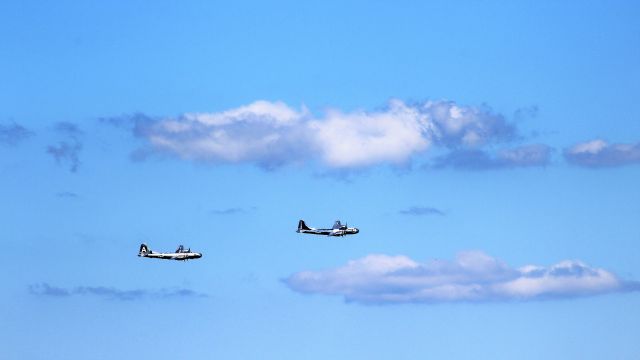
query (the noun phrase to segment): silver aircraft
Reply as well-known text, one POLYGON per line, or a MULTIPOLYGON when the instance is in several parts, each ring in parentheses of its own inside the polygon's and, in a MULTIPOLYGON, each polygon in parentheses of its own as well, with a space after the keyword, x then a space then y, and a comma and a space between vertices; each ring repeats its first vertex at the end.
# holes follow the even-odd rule
POLYGON ((359 233, 359 229, 354 227, 349 228, 347 224, 343 225, 341 224, 340 220, 336 220, 336 221, 331 229, 318 229, 309 227, 305 224, 304 220, 299 220, 298 228, 296 232, 300 233, 309 234, 331 236, 342 236, 355 234, 359 233))
POLYGON ((202 253, 191 252, 190 248, 186 250, 181 244, 174 253, 159 253, 151 251, 145 243, 141 244, 138 256, 143 257, 163 259, 174 260, 180 260, 184 261, 192 259, 198 259, 202 257, 202 253))

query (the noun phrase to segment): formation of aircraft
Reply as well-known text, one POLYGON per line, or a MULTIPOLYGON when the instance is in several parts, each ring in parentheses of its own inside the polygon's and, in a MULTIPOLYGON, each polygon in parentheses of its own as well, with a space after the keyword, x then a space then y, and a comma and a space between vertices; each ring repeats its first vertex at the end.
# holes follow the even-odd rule
POLYGON ((354 227, 350 228, 346 224, 344 225, 341 224, 340 220, 336 220, 332 228, 330 229, 318 229, 307 226, 304 220, 299 220, 298 227, 296 232, 306 234, 320 235, 331 236, 340 236, 351 235, 359 233, 359 229, 354 227))
MULTIPOLYGON (((179 245, 175 252, 171 253, 163 253, 151 251, 145 243, 140 245, 138 256, 141 257, 153 258, 171 260, 180 260, 184 261, 192 259, 198 259, 202 257, 202 254, 197 252, 193 252, 189 249, 185 249, 183 245, 179 245)), ((297 233, 330 236, 337 236, 354 235, 359 233, 359 229, 354 227, 349 228, 347 224, 341 224, 340 220, 336 220, 332 228, 328 229, 318 229, 307 226, 304 220, 299 220, 297 233)))
POLYGON ((179 245, 175 252, 171 253, 159 253, 151 251, 145 243, 141 244, 138 256, 143 257, 163 259, 172 260, 180 260, 184 261, 192 259, 198 259, 202 257, 202 253, 193 252, 189 249, 184 249, 183 245, 179 245))

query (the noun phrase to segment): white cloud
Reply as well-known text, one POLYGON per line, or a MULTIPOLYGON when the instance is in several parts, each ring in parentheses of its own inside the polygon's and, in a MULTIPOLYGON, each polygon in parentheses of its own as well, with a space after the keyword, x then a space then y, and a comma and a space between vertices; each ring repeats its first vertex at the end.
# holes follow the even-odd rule
POLYGON ((330 168, 358 168, 383 164, 401 164, 409 162, 413 156, 423 153, 432 145, 454 148, 461 147, 475 148, 490 143, 508 140, 516 136, 515 128, 498 115, 485 108, 462 106, 450 101, 429 101, 411 104, 398 100, 391 100, 386 108, 375 111, 360 110, 345 112, 336 109, 326 111, 321 117, 314 117, 304 106, 297 110, 281 102, 257 101, 248 105, 216 113, 188 113, 178 117, 161 119, 156 121, 141 121, 134 129, 135 134, 147 140, 151 152, 159 152, 194 161, 237 163, 253 163, 265 167, 273 167, 286 164, 314 161, 330 168))
POLYGON ((428 101, 418 105, 419 110, 427 117, 434 141, 439 144, 451 147, 462 146, 477 147, 491 142, 509 140, 516 136, 515 127, 507 122, 501 115, 493 113, 490 109, 470 106, 461 106, 452 101, 428 101))
POLYGON ((219 126, 229 124, 236 122, 265 122, 270 123, 275 127, 289 125, 308 115, 308 110, 303 107, 298 111, 279 101, 273 102, 260 100, 244 106, 218 113, 188 113, 184 115, 184 119, 190 121, 199 122, 211 126, 219 126))
POLYGON ((571 163, 576 165, 588 167, 606 167, 621 166, 635 164, 640 164, 640 142, 631 144, 611 144, 601 139, 597 139, 586 142, 577 144, 570 148, 564 151, 565 159, 571 163))
POLYGON ((168 153, 189 160, 211 162, 225 162, 229 163, 250 162, 266 167, 271 167, 300 160, 306 151, 301 142, 305 136, 301 125, 308 114, 306 109, 295 110, 280 102, 274 103, 259 101, 249 105, 218 113, 189 113, 179 117, 141 123, 135 130, 136 134, 148 140, 152 150, 168 153))
POLYGON ((405 256, 369 255, 361 259, 349 261, 346 265, 334 269, 319 271, 305 271, 294 274, 284 281, 291 289, 303 293, 312 293, 343 296, 345 300, 363 303, 429 303, 469 301, 473 302, 523 300, 573 297, 594 295, 618 291, 638 291, 638 283, 625 283, 608 271, 591 267, 579 261, 564 261, 549 267, 529 265, 515 269, 510 267, 501 261, 478 251, 459 253, 453 261, 433 260, 421 264, 405 256))
POLYGON ((597 154, 607 147, 608 145, 606 141, 599 139, 588 141, 588 142, 577 144, 568 151, 573 154, 581 154, 586 153, 593 154, 597 154))
POLYGON ((344 113, 336 110, 328 112, 324 118, 307 123, 309 129, 310 141, 320 152, 320 160, 329 166, 338 168, 367 166, 382 163, 389 163, 398 164, 408 161, 412 155, 419 153, 427 149, 432 141, 427 135, 428 120, 418 109, 407 105, 400 101, 392 101, 386 110, 375 112, 368 112, 360 111, 349 113, 344 113))

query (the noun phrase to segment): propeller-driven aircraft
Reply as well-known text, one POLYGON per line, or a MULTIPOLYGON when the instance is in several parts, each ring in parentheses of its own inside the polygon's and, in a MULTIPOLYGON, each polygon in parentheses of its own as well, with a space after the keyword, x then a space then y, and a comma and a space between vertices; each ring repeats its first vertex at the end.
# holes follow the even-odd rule
POLYGON ((151 251, 145 243, 141 244, 138 256, 143 257, 163 259, 174 260, 180 260, 184 261, 192 259, 197 259, 202 257, 202 253, 191 252, 190 248, 186 250, 181 244, 174 253, 159 253, 151 251))
POLYGON ((297 232, 299 233, 319 235, 332 236, 342 236, 355 234, 359 233, 359 229, 354 227, 349 228, 347 224, 343 225, 341 224, 340 220, 336 220, 336 221, 331 229, 318 229, 309 227, 305 224, 304 220, 300 220, 298 226, 297 232))

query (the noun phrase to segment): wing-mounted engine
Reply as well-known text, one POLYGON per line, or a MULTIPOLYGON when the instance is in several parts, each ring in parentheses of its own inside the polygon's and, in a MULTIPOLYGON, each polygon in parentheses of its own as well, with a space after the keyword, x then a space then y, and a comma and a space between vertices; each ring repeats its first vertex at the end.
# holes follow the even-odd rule
POLYGON ((336 220, 332 228, 334 230, 342 229, 343 225, 341 224, 340 220, 336 220))

